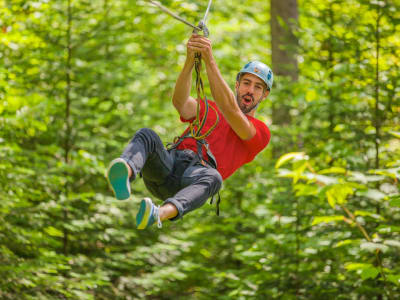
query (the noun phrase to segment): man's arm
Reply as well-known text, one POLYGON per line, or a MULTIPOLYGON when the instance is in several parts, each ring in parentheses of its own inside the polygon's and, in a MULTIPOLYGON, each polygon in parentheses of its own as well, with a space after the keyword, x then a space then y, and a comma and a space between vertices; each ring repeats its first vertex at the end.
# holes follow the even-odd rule
POLYGON ((186 59, 185 64, 176 82, 174 92, 172 99, 173 105, 177 110, 181 117, 187 120, 193 119, 196 115, 197 103, 195 99, 190 96, 191 87, 192 79, 192 72, 194 65, 194 53, 188 50, 186 59))
POLYGON ((241 139, 246 140, 251 139, 256 133, 256 129, 254 126, 240 109, 238 105, 234 94, 223 78, 213 57, 211 45, 211 41, 202 36, 196 35, 192 35, 192 36, 188 43, 188 49, 196 52, 200 52, 205 63, 207 73, 212 95, 214 100, 223 114, 227 121, 235 132, 241 139))

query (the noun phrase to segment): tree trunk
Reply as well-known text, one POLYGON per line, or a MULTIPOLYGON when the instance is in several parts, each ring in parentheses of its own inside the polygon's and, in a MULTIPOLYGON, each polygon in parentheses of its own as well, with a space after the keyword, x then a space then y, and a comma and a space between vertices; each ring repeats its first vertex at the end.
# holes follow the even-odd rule
MULTIPOLYGON (((297 39, 294 33, 298 25, 298 9, 297 0, 271 0, 271 29, 272 51, 272 67, 274 74, 280 77, 288 77, 289 80, 294 81, 298 81, 297 48, 297 39)), ((279 101, 279 104, 273 106, 273 123, 279 125, 290 124, 289 105, 285 103, 287 99, 280 99, 284 102, 279 101)), ((279 85, 279 81, 275 81, 275 85, 279 85)))

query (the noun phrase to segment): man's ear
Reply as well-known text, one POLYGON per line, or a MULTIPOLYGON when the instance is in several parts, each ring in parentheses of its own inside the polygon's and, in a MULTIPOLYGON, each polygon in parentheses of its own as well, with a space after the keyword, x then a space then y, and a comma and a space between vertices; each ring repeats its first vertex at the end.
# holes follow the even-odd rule
POLYGON ((238 82, 240 81, 236 81, 235 85, 235 89, 238 89, 240 83, 238 82))
POLYGON ((262 100, 266 99, 270 92, 268 89, 265 89, 264 94, 262 100))

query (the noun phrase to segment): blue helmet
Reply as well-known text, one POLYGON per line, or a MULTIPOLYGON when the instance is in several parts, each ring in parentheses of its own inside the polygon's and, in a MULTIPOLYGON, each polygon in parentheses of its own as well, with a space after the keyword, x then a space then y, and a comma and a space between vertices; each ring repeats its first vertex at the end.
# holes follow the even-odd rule
POLYGON ((261 62, 257 61, 254 61, 247 63, 240 71, 237 75, 237 76, 236 80, 239 81, 241 74, 245 73, 249 73, 254 75, 260 78, 267 86, 267 87, 269 91, 272 87, 273 81, 273 73, 271 69, 268 66, 261 62))

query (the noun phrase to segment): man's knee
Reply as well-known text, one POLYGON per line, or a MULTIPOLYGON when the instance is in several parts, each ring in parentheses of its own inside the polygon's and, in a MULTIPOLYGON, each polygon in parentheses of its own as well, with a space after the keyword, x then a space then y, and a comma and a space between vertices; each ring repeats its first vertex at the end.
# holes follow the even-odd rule
POLYGON ((158 137, 157 133, 153 130, 149 128, 142 128, 136 132, 137 137, 138 136, 141 136, 152 137, 152 138, 156 136, 158 137))
POLYGON ((222 185, 223 180, 221 175, 220 174, 216 169, 212 168, 208 168, 206 172, 205 177, 210 181, 212 189, 212 194, 214 194, 219 191, 222 185))
POLYGON ((155 145, 158 147, 163 146, 163 144, 160 137, 159 136, 155 131, 149 128, 143 128, 139 130, 138 130, 135 135, 133 139, 138 138, 142 140, 146 145, 155 145))

